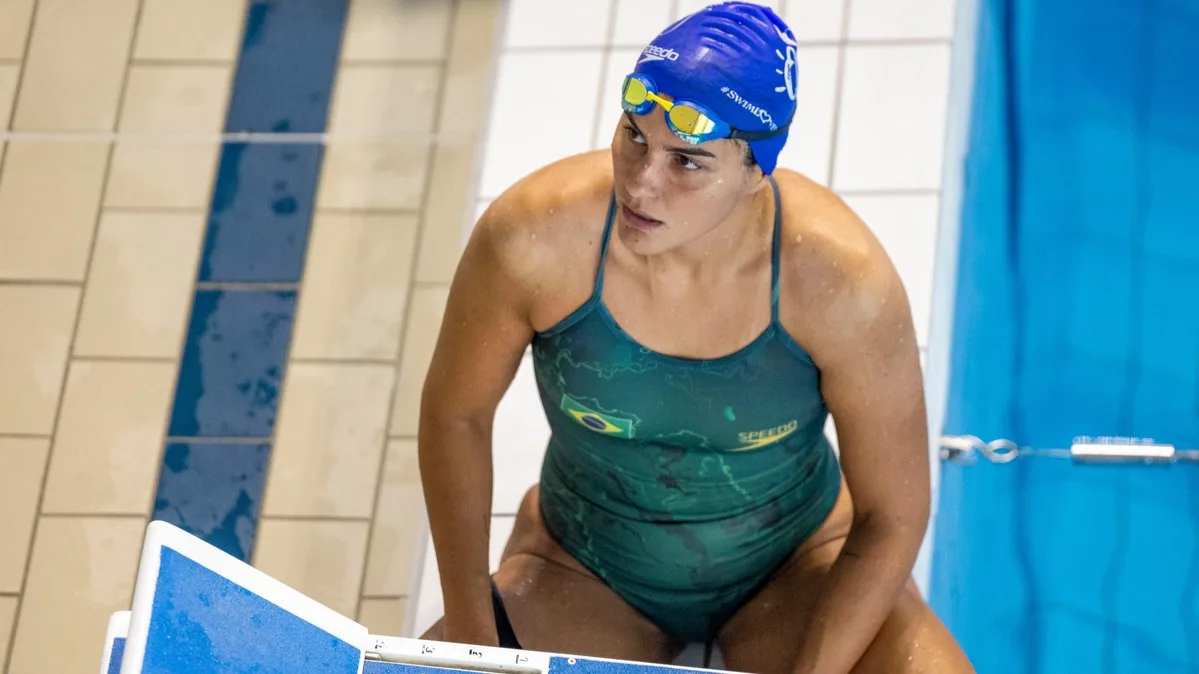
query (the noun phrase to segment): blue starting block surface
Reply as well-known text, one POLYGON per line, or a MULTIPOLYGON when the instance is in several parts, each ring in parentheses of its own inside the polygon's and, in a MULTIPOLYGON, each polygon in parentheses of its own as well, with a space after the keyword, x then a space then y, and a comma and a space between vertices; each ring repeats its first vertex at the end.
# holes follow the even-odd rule
POLYGON ((326 672, 330 674, 360 674, 368 629, 172 525, 157 521, 150 524, 143 549, 120 674, 206 674, 242 672, 261 674, 292 674, 298 672, 326 672))
POLYGON ((717 671, 430 641, 408 638, 369 635, 368 629, 169 523, 151 522, 143 549, 131 611, 115 613, 109 622, 101 674, 406 674, 453 674, 458 672, 501 674, 706 674, 717 671))

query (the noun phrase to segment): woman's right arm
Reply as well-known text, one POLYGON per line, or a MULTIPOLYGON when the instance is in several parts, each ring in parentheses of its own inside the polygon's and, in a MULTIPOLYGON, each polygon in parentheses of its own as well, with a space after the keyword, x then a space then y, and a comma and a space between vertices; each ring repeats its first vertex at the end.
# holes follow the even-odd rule
POLYGON ((529 317, 533 292, 536 237, 511 224, 513 210, 502 196, 479 220, 466 247, 452 283, 441 330, 423 390, 418 438, 419 466, 445 605, 441 640, 482 645, 497 645, 496 627, 491 602, 488 558, 493 479, 492 428, 496 408, 512 381, 523 354, 534 334, 529 317))

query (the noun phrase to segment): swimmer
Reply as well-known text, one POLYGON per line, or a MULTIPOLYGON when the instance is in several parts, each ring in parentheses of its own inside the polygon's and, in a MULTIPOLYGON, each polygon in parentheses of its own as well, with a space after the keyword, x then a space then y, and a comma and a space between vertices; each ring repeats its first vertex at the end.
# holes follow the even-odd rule
MULTIPOLYGON (((423 395, 419 431, 420 467, 446 612, 424 638, 669 664, 687 642, 716 643, 730 670, 774 674, 974 671, 954 639, 919 595, 910 575, 929 517, 928 438, 918 348, 906 294, 891 262, 868 228, 833 193, 795 172, 775 169, 796 109, 795 39, 769 8, 731 1, 709 7, 668 26, 641 54, 621 89, 622 115, 608 150, 564 158, 521 179, 490 205, 475 228, 456 272, 423 395), (528 347, 551 434, 539 482, 523 500, 497 572, 489 574, 493 417, 528 347), (830 413, 838 430, 839 458, 823 432, 830 413)), ((570 116, 573 102, 557 99, 553 82, 544 82, 541 99, 529 102, 531 144, 539 115, 570 116)))

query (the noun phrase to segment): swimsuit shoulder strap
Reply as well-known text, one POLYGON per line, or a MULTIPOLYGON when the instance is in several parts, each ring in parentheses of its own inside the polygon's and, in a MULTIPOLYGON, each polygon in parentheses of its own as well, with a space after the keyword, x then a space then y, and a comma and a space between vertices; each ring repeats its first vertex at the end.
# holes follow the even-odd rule
POLYGON ((773 192, 775 207, 772 242, 771 275, 771 317, 772 323, 777 325, 779 321, 779 289, 782 219, 782 206, 779 188, 773 176, 768 176, 773 192))
POLYGON ((611 234, 614 222, 616 209, 616 201, 614 192, 611 198, 603 233, 597 273, 596 274, 593 292, 593 299, 597 299, 601 297, 603 287, 606 257, 608 252, 611 234))

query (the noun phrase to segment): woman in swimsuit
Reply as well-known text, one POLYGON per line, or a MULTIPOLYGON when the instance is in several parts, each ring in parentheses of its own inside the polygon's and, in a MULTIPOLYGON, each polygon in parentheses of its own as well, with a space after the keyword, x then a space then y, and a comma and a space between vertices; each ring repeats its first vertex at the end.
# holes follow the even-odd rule
MULTIPOLYGON (((928 437, 918 350, 906 295, 894 267, 866 226, 832 193, 795 172, 774 169, 796 107, 794 35, 772 11, 746 2, 711 6, 670 25, 642 53, 622 89, 623 114, 609 150, 570 157, 527 176, 498 198, 479 220, 458 268, 422 400, 418 453, 446 613, 425 638, 651 662, 670 662, 686 642, 716 642, 731 670, 785 674, 820 672, 970 672, 972 667, 950 634, 922 600, 909 577, 929 518, 928 437), (492 477, 491 436, 494 413, 530 345, 541 400, 552 432, 538 485, 526 495, 497 573, 489 575, 488 556, 492 477), (838 428, 839 457, 823 433, 830 412, 838 428)), ((540 114, 570 114, 548 85, 540 114)))

